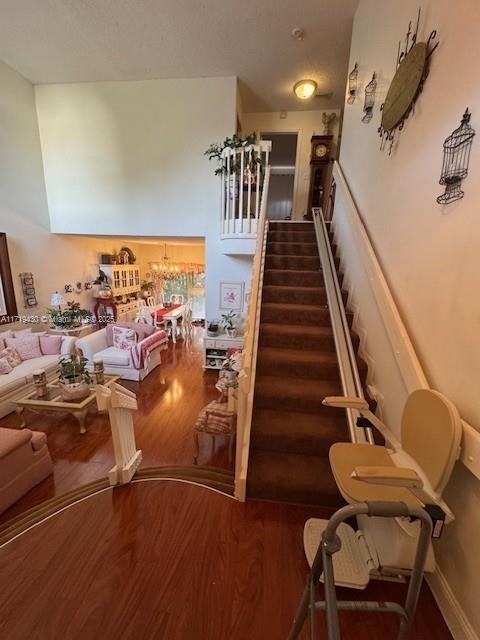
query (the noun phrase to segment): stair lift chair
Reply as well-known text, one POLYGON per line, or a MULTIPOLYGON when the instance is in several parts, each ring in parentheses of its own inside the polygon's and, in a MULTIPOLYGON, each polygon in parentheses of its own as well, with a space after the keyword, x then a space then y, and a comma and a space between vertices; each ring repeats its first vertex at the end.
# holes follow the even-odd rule
MULTIPOLYGON (((427 507, 433 521, 433 538, 440 536, 443 521, 450 522, 454 516, 442 498, 442 493, 449 479, 459 454, 462 428, 459 414, 454 404, 438 392, 428 389, 419 389, 409 395, 403 411, 401 423, 401 441, 370 411, 367 402, 361 398, 327 397, 323 402, 326 406, 356 409, 385 439, 385 446, 349 443, 336 443, 330 449, 329 457, 335 480, 342 495, 349 504, 368 502, 402 502, 412 509, 427 507)), ((343 576, 340 567, 335 567, 336 584, 358 588, 366 588, 370 577, 398 579, 412 571, 421 523, 405 518, 383 518, 358 515, 357 519, 358 529, 357 533, 347 524, 342 525, 346 539, 339 554, 355 548, 356 561, 352 565, 351 554, 338 564, 349 567, 343 576)), ((308 561, 312 561, 322 532, 328 521, 312 520, 307 521, 305 532, 305 545, 308 561)), ((431 541, 425 571, 434 572, 435 562, 431 541)))

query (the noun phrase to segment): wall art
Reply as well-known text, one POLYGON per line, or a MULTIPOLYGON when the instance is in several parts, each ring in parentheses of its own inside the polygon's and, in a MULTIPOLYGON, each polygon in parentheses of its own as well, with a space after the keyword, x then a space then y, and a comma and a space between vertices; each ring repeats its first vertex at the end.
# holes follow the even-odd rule
POLYGON ((375 103, 375 98, 377 85, 376 74, 374 71, 372 78, 365 88, 365 94, 364 105, 363 110, 364 114, 362 118, 362 123, 368 123, 371 121, 373 114, 373 110, 375 103))
POLYGON ((237 283, 230 283, 220 282, 220 308, 232 310, 241 311, 243 307, 243 296, 244 284, 243 282, 237 283))
POLYGON ((38 306, 36 294, 33 274, 29 272, 23 272, 19 274, 21 282, 25 308, 30 308, 38 306))
POLYGON ((434 43, 437 34, 436 30, 431 31, 427 42, 417 42, 421 11, 419 8, 415 31, 412 35, 412 25, 410 21, 404 45, 399 40, 396 64, 396 71, 389 88, 385 101, 381 106, 382 115, 381 124, 378 130, 381 140, 381 149, 388 147, 390 156, 397 131, 401 131, 413 108, 422 90, 429 72, 430 58, 433 52, 438 47, 438 42, 434 43))
POLYGON ((445 187, 445 192, 436 199, 439 204, 449 204, 464 197, 464 193, 461 188, 463 180, 467 177, 468 173, 471 149, 476 131, 470 126, 471 114, 467 108, 464 113, 459 127, 454 130, 446 139, 443 144, 443 159, 441 175, 439 183, 445 187))

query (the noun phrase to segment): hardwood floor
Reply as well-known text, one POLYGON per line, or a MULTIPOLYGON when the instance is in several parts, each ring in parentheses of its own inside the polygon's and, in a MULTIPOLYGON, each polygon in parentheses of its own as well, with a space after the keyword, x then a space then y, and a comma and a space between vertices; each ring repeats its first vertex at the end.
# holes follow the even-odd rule
MULTIPOLYGON (((302 545, 302 529, 306 517, 320 514, 319 510, 282 504, 254 502, 243 504, 207 489, 171 481, 137 482, 98 494, 53 517, 0 549, 0 572, 2 576, 0 595, 0 637, 10 640, 81 640, 151 640, 272 640, 286 638, 306 578, 307 568, 302 545)), ((390 614, 341 613, 343 640, 383 640, 396 638, 398 619, 390 614)), ((424 588, 413 635, 413 640, 445 640, 450 636, 428 590, 424 588)), ((347 597, 402 599, 403 585, 375 582, 366 593, 350 591, 340 595, 347 597)), ((326 638, 323 616, 319 614, 320 638, 326 638)))
MULTIPOLYGON (((254 501, 242 504, 207 489, 171 481, 141 482, 97 495, 58 514, 0 549, 0 637, 7 640, 122 639, 267 640, 286 637, 308 570, 303 551, 302 534, 306 518, 328 516, 320 509, 254 501)), ((143 467, 164 464, 190 465, 193 461, 192 426, 201 407, 218 394, 214 387, 218 374, 201 370, 201 329, 197 329, 191 346, 180 341, 163 356, 167 385, 160 385, 160 371, 154 371, 143 383, 121 382, 138 394, 139 410, 135 417, 136 440, 144 455, 143 467)), ((93 412, 87 420, 87 435, 80 435, 73 417, 28 415, 29 427, 46 432, 54 464, 54 474, 1 516, 0 523, 49 498, 104 476, 114 464, 108 418, 93 412)), ((344 640, 394 639, 398 621, 391 615, 341 614, 344 640)), ((413 638, 420 640, 444 640, 451 637, 429 590, 424 586, 413 638)), ((344 591, 339 597, 402 600, 405 586, 374 582, 366 592, 344 591)), ((228 468, 226 446, 219 442, 213 456, 209 437, 201 442, 200 463, 228 468)), ((17 426, 14 413, 1 421, 1 426, 17 426)), ((324 626, 321 637, 326 638, 324 626)))
MULTIPOLYGON (((192 343, 179 340, 175 346, 170 343, 169 350, 162 353, 162 368, 166 378, 166 385, 160 385, 160 368, 156 369, 141 383, 122 380, 121 384, 129 388, 137 394, 139 409, 135 416, 135 429, 137 446, 143 451, 142 467, 168 464, 193 465, 193 443, 192 428, 199 411, 207 402, 219 396, 214 386, 218 378, 217 372, 202 370, 202 346, 203 330, 196 326, 192 343)), ((48 478, 0 516, 0 524, 44 500, 97 479, 105 477, 114 464, 112 444, 108 416, 99 414, 93 409, 87 418, 87 434, 79 434, 76 420, 69 415, 45 416, 25 412, 27 427, 47 433, 49 449, 54 463, 54 475, 48 478)), ((212 441, 210 437, 202 437, 200 443, 201 448, 199 463, 228 468, 228 458, 225 443, 218 437, 216 453, 212 455, 212 441)), ((14 412, 0 421, 0 427, 18 427, 18 418, 14 412)))

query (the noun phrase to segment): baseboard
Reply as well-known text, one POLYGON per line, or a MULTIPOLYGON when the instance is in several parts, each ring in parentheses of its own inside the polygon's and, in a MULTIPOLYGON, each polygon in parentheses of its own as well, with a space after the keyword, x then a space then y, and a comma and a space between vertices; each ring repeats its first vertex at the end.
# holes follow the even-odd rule
POLYGON ((435 573, 429 574, 426 578, 428 584, 453 637, 456 640, 480 640, 480 638, 471 625, 440 568, 437 566, 435 573))

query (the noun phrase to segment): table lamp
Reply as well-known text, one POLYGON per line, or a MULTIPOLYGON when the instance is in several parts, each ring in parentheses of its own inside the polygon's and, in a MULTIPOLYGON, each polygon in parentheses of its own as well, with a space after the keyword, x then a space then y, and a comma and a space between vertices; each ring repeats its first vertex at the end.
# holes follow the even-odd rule
POLYGON ((56 291, 56 292, 51 295, 50 305, 55 306, 53 307, 58 306, 59 311, 61 314, 61 306, 66 304, 64 298, 63 300, 63 296, 56 291))

